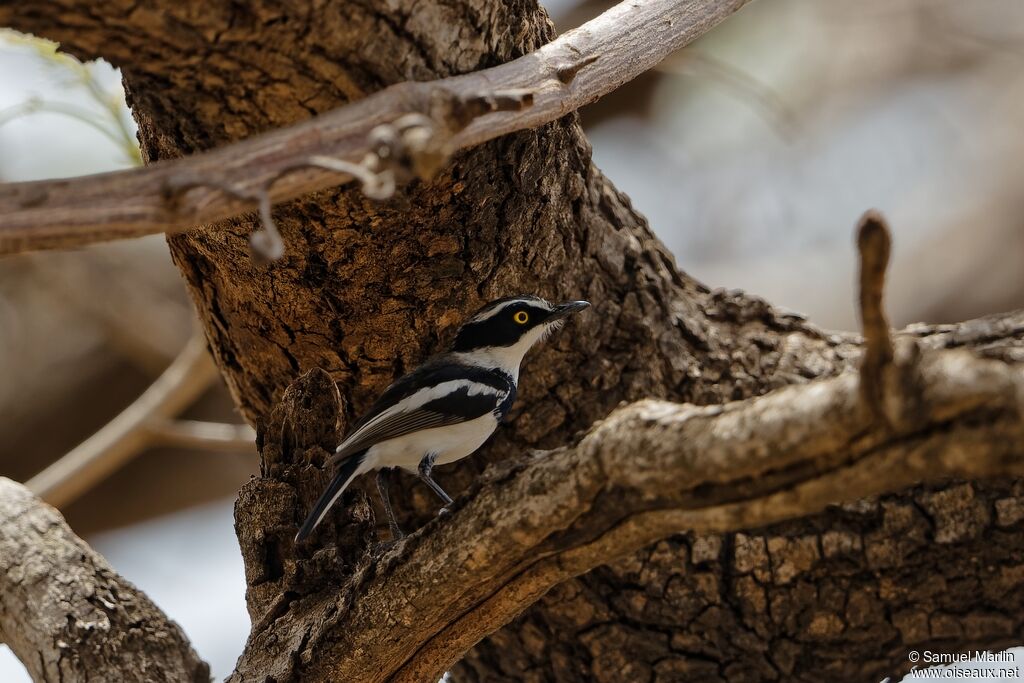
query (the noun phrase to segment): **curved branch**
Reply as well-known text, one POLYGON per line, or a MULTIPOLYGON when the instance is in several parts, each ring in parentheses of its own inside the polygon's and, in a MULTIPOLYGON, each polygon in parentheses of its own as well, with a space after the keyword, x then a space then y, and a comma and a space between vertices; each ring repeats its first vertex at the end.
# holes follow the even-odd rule
POLYGON ((36 681, 94 680, 111 681, 157 680, 207 683, 210 678, 209 668, 192 649, 179 627, 169 619, 143 594, 117 574, 102 557, 75 535, 57 511, 37 500, 24 486, 0 477, 0 628, 5 640, 36 681))
POLYGON ((148 426, 151 420, 173 417, 199 397, 210 385, 217 375, 217 371, 207 351, 205 337, 197 333, 192 337, 179 355, 157 380, 135 401, 101 429, 64 456, 31 478, 25 485, 34 493, 53 506, 64 506, 116 470, 146 447, 153 438, 148 426))
POLYGON ((979 358, 964 350, 930 350, 915 354, 896 354, 893 363, 915 380, 895 394, 913 405, 895 425, 885 424, 863 400, 860 377, 854 372, 723 406, 700 407, 646 400, 620 409, 598 424, 578 445, 489 473, 488 481, 468 499, 457 500, 455 512, 401 542, 362 568, 339 597, 336 588, 297 601, 255 630, 232 681, 262 680, 269 662, 293 667, 287 648, 297 647, 303 680, 419 681, 436 679, 472 645, 507 622, 558 583, 680 531, 734 531, 813 514, 831 505, 898 490, 916 482, 1024 474, 1024 373, 1019 366, 979 358))
MULTIPOLYGON (((398 161, 408 173, 430 173, 454 152, 518 130, 538 127, 590 103, 648 69, 746 4, 747 0, 627 0, 529 55, 491 69, 430 82, 399 84, 312 120, 206 153, 141 169, 69 179, 0 185, 0 253, 60 248, 161 232, 179 231, 255 210, 264 194, 276 203, 351 180, 351 175, 309 164, 312 157, 325 156, 359 165, 372 155, 392 122, 412 112, 427 116, 434 124, 432 140, 420 141, 420 155, 398 161)), ((0 8, 0 22, 17 24, 7 12, 0 8)))

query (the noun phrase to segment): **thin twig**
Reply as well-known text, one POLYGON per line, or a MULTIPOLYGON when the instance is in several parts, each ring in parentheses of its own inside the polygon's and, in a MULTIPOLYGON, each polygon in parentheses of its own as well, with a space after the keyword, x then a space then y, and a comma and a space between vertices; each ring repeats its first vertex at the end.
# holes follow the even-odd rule
MULTIPOLYGON (((337 171, 309 167, 309 159, 318 155, 361 165, 378 141, 371 134, 411 113, 430 118, 438 139, 429 147, 440 151, 432 165, 443 163, 451 153, 515 131, 537 127, 584 106, 639 75, 746 4, 747 0, 627 0, 530 54, 495 68, 430 82, 399 84, 329 113, 295 125, 205 153, 136 170, 67 179, 0 185, 0 253, 59 248, 160 232, 175 232, 253 211, 266 187, 272 202, 280 202, 335 185, 342 181, 337 171), (305 165, 303 171, 281 172, 305 165)), ((429 164, 408 170, 413 173, 430 168, 429 164)), ((414 162, 423 164, 427 154, 414 162)))
POLYGON ((255 452, 256 433, 251 426, 243 424, 229 424, 199 421, 156 418, 148 420, 143 426, 150 439, 150 444, 188 449, 233 453, 246 452, 255 452))
POLYGON ((768 123, 786 143, 795 141, 799 132, 798 116, 777 92, 748 73, 724 61, 692 49, 686 49, 677 53, 656 67, 658 71, 668 74, 705 76, 712 82, 728 89, 763 112, 768 123))
POLYGON ((360 181, 363 194, 372 199, 385 199, 393 195, 395 188, 394 174, 389 171, 378 173, 370 172, 363 164, 353 164, 344 160, 318 155, 310 156, 303 164, 350 175, 360 181))
POLYGON ((169 418, 176 415, 200 396, 216 377, 217 371, 207 352, 205 338, 197 333, 189 341, 180 354, 156 381, 134 402, 101 429, 64 456, 30 479, 26 485, 33 493, 54 506, 64 506, 118 469, 144 449, 150 440, 147 423, 155 418, 169 418))
POLYGON ((267 259, 275 260, 284 255, 285 245, 278 229, 272 217, 272 207, 269 193, 265 192, 260 194, 258 205, 258 212, 262 226, 262 230, 251 233, 250 242, 253 248, 267 259))

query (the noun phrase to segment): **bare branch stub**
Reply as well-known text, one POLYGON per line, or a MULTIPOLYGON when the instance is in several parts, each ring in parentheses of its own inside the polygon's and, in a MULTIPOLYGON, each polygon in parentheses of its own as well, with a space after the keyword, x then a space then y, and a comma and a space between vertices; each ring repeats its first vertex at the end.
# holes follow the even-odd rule
POLYGON ((558 67, 556 70, 556 76, 561 83, 568 85, 573 81, 580 70, 597 61, 599 57, 596 55, 591 55, 576 62, 558 67))
POLYGON ((891 251, 891 239, 889 230, 881 214, 873 210, 865 213, 858 227, 857 242, 860 260, 859 294, 860 314, 865 342, 865 348, 860 370, 862 398, 873 412, 884 419, 883 397, 884 385, 883 376, 885 368, 892 364, 894 355, 893 345, 883 304, 885 274, 891 251))

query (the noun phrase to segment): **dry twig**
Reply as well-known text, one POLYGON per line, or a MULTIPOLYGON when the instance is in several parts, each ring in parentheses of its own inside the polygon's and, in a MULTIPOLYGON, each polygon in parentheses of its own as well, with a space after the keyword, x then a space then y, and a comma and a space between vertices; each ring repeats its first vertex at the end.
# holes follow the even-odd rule
POLYGON ((891 250, 891 239, 889 231, 881 215, 870 210, 862 218, 858 227, 857 243, 860 259, 859 296, 860 314, 865 342, 865 350, 861 365, 862 384, 865 400, 880 411, 882 387, 882 375, 884 368, 893 361, 893 348, 883 304, 884 281, 891 250))
POLYGON ((206 341, 202 334, 196 332, 179 355, 156 381, 134 402, 97 432, 74 449, 29 480, 26 485, 34 494, 51 504, 60 507, 72 501, 121 467, 149 446, 158 443, 236 451, 247 443, 251 449, 253 441, 252 430, 246 426, 220 425, 186 422, 178 423, 171 420, 207 390, 218 374, 206 350, 206 341))
POLYGON ((171 420, 154 418, 147 421, 144 428, 150 438, 151 445, 167 446, 188 449, 197 449, 230 453, 253 451, 257 433, 247 424, 228 424, 188 420, 171 420))

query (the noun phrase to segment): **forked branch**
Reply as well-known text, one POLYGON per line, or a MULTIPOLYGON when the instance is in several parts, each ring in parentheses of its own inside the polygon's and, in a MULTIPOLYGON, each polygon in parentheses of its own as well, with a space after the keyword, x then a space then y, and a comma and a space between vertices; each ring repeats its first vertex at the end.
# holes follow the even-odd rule
POLYGON ((26 485, 33 493, 54 506, 63 507, 119 469, 150 445, 172 445, 235 452, 252 447, 256 435, 249 426, 202 423, 174 419, 208 389, 217 376, 217 371, 207 351, 205 337, 197 331, 174 360, 145 392, 113 419, 94 434, 30 479, 26 485))

